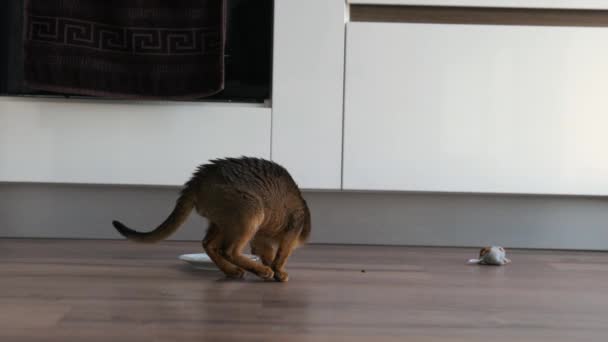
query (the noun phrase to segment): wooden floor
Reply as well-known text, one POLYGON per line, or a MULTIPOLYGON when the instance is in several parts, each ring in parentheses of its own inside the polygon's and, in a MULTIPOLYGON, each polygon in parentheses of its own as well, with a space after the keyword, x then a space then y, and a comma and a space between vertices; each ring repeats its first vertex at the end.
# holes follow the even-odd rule
POLYGON ((137 245, 121 241, 0 240, 0 341, 12 342, 27 341, 129 342, 146 341, 465 341, 606 341, 608 337, 608 254, 596 253, 512 251, 513 263, 505 267, 473 266, 464 263, 477 252, 471 249, 453 249, 309 246, 297 252, 290 263, 290 283, 262 283, 252 277, 244 281, 224 281, 218 273, 194 270, 175 258, 180 254, 200 251, 197 243, 163 243, 159 245, 137 245))

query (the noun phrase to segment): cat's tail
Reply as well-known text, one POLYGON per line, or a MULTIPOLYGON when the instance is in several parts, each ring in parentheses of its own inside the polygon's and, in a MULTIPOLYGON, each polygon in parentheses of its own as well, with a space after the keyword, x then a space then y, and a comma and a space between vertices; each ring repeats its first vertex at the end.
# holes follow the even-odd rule
POLYGON ((184 191, 178 199, 172 212, 165 220, 165 221, 152 231, 148 232, 139 232, 128 227, 118 221, 112 221, 113 225, 119 233, 128 239, 136 242, 147 243, 154 243, 165 239, 175 232, 183 223, 188 217, 194 207, 194 196, 188 191, 184 191))

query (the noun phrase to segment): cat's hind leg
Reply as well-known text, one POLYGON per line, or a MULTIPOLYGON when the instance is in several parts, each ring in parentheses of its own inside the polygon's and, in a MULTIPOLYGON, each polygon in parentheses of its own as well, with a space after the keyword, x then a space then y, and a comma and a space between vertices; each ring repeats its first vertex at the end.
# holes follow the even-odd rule
POLYGON ((230 227, 221 227, 226 231, 225 238, 225 247, 224 254, 229 261, 235 265, 255 274, 261 278, 267 280, 273 279, 274 273, 272 269, 267 266, 250 259, 243 254, 244 249, 251 241, 257 232, 259 226, 263 220, 263 214, 246 215, 240 219, 230 222, 230 227))
POLYGON ((301 229, 291 229, 284 233, 280 240, 278 250, 275 258, 273 262, 271 267, 275 273, 274 277, 276 281, 283 282, 287 282, 289 278, 288 274, 285 270, 285 266, 287 261, 289 257, 298 245, 298 239, 301 233, 301 229))
POLYGON ((222 247, 222 238, 220 228, 214 223, 210 223, 208 229, 207 233, 202 243, 204 250, 217 267, 229 278, 243 278, 244 274, 244 270, 229 262, 221 253, 222 247))
POLYGON ((263 264, 271 267, 276 255, 276 249, 274 241, 272 239, 258 234, 252 239, 251 244, 251 249, 252 253, 260 258, 263 264))

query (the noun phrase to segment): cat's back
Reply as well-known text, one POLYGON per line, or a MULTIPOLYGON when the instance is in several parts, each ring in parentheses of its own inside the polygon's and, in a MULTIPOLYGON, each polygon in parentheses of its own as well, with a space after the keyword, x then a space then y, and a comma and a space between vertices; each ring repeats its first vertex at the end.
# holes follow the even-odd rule
POLYGON ((262 191, 267 190, 273 190, 298 188, 288 171, 280 165, 274 162, 260 158, 246 157, 240 158, 227 158, 211 160, 208 164, 201 165, 193 177, 193 180, 221 183, 225 185, 231 185, 240 188, 262 191))

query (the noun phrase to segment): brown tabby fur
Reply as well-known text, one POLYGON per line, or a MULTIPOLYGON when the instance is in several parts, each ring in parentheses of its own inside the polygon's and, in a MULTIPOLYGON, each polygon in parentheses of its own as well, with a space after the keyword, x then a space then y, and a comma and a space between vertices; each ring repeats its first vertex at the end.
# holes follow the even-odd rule
POLYGON ((173 211, 163 223, 151 232, 143 233, 135 231, 117 221, 113 221, 114 227, 124 236, 133 241, 148 243, 157 242, 166 238, 176 231, 194 208, 202 216, 209 220, 208 231, 202 243, 206 252, 213 261, 228 277, 239 278, 244 277, 244 270, 251 272, 266 280, 273 279, 283 282, 289 280, 285 267, 286 261, 295 248, 305 243, 309 236, 311 228, 310 213, 306 202, 303 198, 298 187, 288 172, 276 163, 256 158, 243 157, 214 160, 207 164, 201 165, 185 185, 173 211), (250 244, 252 253, 260 257, 262 264, 253 261, 242 254, 248 243, 250 244))

